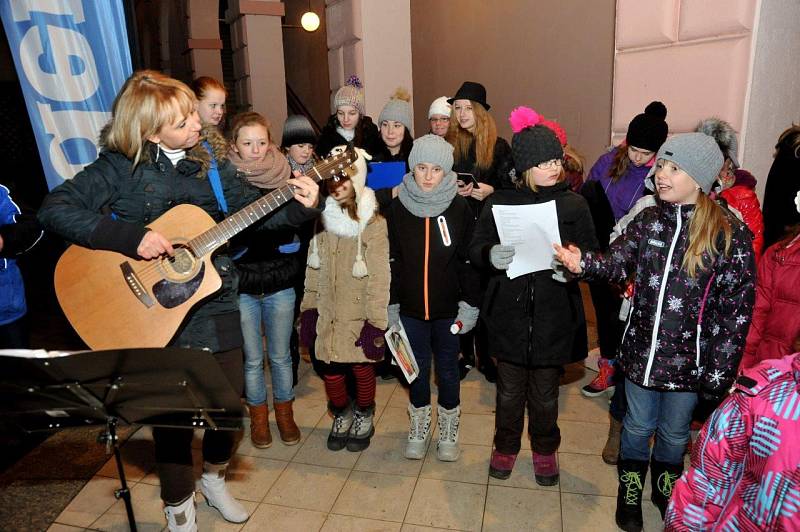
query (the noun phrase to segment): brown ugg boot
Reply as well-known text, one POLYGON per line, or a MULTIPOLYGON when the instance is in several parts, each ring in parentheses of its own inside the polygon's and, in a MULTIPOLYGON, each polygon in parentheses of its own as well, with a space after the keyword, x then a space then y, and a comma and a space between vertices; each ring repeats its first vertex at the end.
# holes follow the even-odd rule
POLYGON ((610 423, 607 441, 602 452, 602 458, 604 462, 610 465, 616 465, 618 461, 618 457, 621 443, 621 432, 623 423, 613 418, 613 416, 610 416, 610 423))
POLYGON ((269 425, 269 412, 267 404, 265 403, 261 405, 255 406, 248 404, 247 406, 249 411, 250 421, 250 435, 253 446, 260 448, 267 448, 271 446, 272 442, 272 438, 269 425))
POLYGON ((292 406, 293 400, 283 402, 274 402, 274 408, 276 421, 282 442, 286 445, 295 445, 300 441, 301 437, 300 431, 294 420, 292 406))

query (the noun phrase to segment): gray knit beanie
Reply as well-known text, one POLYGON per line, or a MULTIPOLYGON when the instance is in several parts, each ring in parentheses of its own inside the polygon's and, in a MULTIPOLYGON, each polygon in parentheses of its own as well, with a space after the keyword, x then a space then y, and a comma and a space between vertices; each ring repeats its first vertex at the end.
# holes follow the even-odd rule
MULTIPOLYGON (((694 132, 674 136, 667 139, 657 152, 656 161, 662 159, 673 162, 682 170, 692 177, 706 195, 710 192, 724 163, 723 155, 714 138, 704 133, 694 132)), ((651 168, 648 176, 655 175, 657 164, 651 168)))
POLYGON ((433 134, 427 134, 413 141, 413 146, 408 158, 408 162, 409 166, 412 170, 417 164, 424 163, 432 164, 440 166, 446 175, 450 173, 454 162, 453 153, 453 146, 451 145, 441 137, 433 134))
POLYGON ((293 145, 300 144, 310 144, 315 145, 317 141, 317 137, 308 119, 302 115, 290 115, 285 121, 283 129, 281 147, 288 148, 293 145))
POLYGON ((398 88, 384 107, 381 112, 378 119, 378 127, 384 121, 390 120, 402 123, 409 131, 412 131, 412 121, 410 101, 410 96, 405 89, 398 88))

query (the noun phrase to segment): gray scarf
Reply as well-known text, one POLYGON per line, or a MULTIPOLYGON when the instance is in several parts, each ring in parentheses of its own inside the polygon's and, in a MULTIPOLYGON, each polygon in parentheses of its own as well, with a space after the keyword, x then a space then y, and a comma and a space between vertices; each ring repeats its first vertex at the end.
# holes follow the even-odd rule
POLYGON ((403 206, 415 216, 424 218, 438 216, 449 207, 457 193, 456 174, 452 171, 445 175, 442 181, 436 188, 429 192, 422 191, 414 179, 413 171, 405 175, 399 189, 398 197, 403 206))

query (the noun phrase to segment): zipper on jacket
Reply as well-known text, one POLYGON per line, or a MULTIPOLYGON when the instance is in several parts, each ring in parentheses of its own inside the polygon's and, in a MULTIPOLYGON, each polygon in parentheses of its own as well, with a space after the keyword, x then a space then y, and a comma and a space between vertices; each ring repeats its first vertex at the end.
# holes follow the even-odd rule
POLYGON ((642 385, 649 386, 650 374, 654 360, 658 336, 658 331, 660 324, 660 318, 662 310, 664 294, 665 294, 670 267, 675 247, 680 236, 680 232, 682 227, 681 205, 677 205, 677 223, 674 236, 671 243, 668 253, 665 267, 661 282, 655 315, 654 324, 651 339, 651 345, 642 385))
POLYGON ((430 240, 430 218, 425 217, 425 246, 424 255, 423 288, 424 310, 425 320, 430 320, 429 311, 429 294, 428 290, 429 272, 429 262, 430 240))

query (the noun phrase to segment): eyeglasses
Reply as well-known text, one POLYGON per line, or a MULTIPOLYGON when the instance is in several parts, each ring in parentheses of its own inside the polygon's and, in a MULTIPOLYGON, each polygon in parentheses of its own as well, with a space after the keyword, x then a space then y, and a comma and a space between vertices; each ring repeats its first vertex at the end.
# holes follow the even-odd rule
POLYGON ((451 118, 447 117, 441 117, 437 118, 433 117, 435 118, 429 118, 430 122, 449 122, 451 118))
POLYGON ((563 159, 551 159, 553 160, 546 161, 538 164, 537 167, 542 170, 547 170, 563 166, 563 159))

